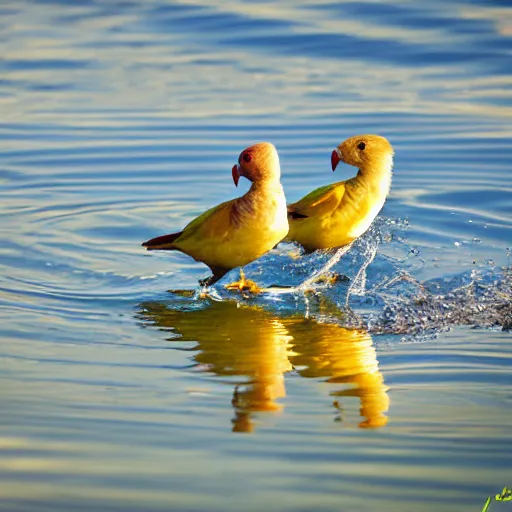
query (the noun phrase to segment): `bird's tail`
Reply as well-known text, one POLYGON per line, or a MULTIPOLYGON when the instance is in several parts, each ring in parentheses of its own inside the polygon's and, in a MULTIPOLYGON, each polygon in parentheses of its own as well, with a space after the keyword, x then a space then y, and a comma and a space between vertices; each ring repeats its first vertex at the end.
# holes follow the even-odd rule
POLYGON ((157 237, 149 240, 143 243, 142 246, 146 247, 148 251, 149 250, 174 250, 178 248, 172 244, 182 233, 182 231, 174 233, 157 237))

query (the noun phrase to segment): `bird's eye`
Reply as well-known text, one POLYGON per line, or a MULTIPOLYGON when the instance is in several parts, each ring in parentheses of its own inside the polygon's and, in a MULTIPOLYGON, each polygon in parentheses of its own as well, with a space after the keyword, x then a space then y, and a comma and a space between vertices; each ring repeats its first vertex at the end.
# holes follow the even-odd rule
POLYGON ((252 159, 250 154, 248 153, 244 153, 242 157, 242 158, 244 162, 249 163, 251 160, 252 159))
POLYGON ((360 142, 357 147, 358 147, 359 150, 365 150, 366 144, 364 142, 360 142))

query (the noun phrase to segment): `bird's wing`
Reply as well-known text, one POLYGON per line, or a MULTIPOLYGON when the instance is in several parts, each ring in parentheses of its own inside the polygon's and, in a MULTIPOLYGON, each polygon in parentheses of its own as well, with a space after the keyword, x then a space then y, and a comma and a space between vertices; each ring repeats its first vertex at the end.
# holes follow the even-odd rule
POLYGON ((334 210, 338 207, 342 200, 345 192, 345 184, 342 182, 321 187, 311 192, 296 203, 288 205, 288 213, 291 218, 299 219, 302 218, 326 216, 332 214, 334 210))
POLYGON ((237 203, 240 199, 238 198, 220 204, 206 211, 190 222, 184 229, 181 235, 176 241, 178 245, 186 240, 190 241, 193 237, 199 239, 214 238, 220 242, 224 237, 228 236, 233 228, 236 224, 238 219, 237 214, 237 203))
POLYGON ((236 203, 238 199, 234 199, 213 207, 200 215, 189 223, 182 231, 157 237, 147 241, 142 244, 149 250, 171 250, 182 249, 184 244, 194 244, 196 239, 200 243, 210 239, 216 239, 220 241, 229 235, 233 225, 238 220, 236 216, 237 208, 236 203))

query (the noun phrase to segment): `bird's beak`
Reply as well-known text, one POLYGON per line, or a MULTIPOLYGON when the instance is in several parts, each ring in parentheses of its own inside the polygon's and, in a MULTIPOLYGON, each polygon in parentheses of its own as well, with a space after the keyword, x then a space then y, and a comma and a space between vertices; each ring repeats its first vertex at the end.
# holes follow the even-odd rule
POLYGON ((241 174, 240 171, 239 165, 234 165, 232 169, 232 176, 234 183, 236 187, 238 186, 238 182, 241 174))
POLYGON ((336 168, 342 157, 341 151, 337 148, 332 152, 331 157, 332 172, 333 170, 334 172, 336 168))

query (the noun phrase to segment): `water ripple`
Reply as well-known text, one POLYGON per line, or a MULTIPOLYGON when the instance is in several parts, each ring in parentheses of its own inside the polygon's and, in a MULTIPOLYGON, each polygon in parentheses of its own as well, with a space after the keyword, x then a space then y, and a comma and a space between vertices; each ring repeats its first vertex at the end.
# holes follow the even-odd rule
MULTIPOLYGON (((0 238, 1 399, 0 444, 1 510, 220 510, 431 510, 433 505, 451 512, 482 506, 488 496, 500 491, 510 463, 510 333, 511 255, 511 8, 498 0, 418 3, 288 0, 272 3, 156 0, 152 2, 29 0, 4 2, 0 10, 2 53, 0 89, 0 238), (290 202, 322 184, 350 177, 356 170, 341 165, 333 176, 328 160, 333 147, 350 135, 372 132, 387 136, 397 151, 392 192, 376 225, 333 270, 346 277, 306 295, 244 297, 216 289, 222 301, 198 298, 198 282, 209 270, 180 253, 150 255, 139 246, 143 239, 180 228, 208 207, 247 191, 247 182, 234 189, 229 173, 240 151, 251 142, 270 139, 279 149, 284 187, 290 202), (377 254, 364 273, 357 272, 377 248, 377 254)), ((247 268, 247 274, 263 284, 301 282, 326 261, 326 254, 292 259, 293 248, 284 244, 247 268)))

